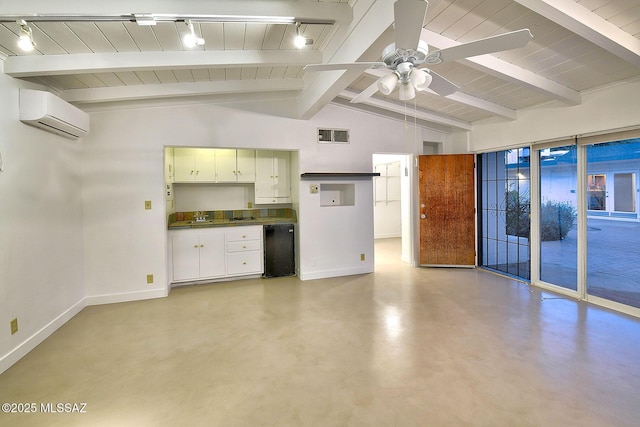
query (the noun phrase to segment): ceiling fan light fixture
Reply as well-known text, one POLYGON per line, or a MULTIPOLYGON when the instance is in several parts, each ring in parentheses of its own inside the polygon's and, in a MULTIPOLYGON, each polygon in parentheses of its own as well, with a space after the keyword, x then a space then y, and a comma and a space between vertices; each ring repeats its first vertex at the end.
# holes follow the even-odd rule
POLYGON ((393 91, 397 85, 398 81, 398 77, 395 73, 391 73, 381 78, 378 82, 378 90, 385 95, 390 95, 393 91))
POLYGON ((413 85, 409 83, 404 83, 400 85, 399 90, 399 98, 401 101, 405 101, 413 99, 415 96, 415 90, 413 85))
POLYGON ((411 84, 416 88, 419 86, 423 85, 426 79, 426 76, 423 70, 417 69, 413 69, 409 77, 411 84))
MULTIPOLYGON (((423 75, 424 79, 420 78, 421 82, 418 84, 414 84, 416 90, 421 91, 427 89, 430 85, 433 79, 432 75, 426 71, 424 70, 415 70, 414 73, 418 73, 423 75)), ((413 81, 413 73, 412 75, 412 83, 413 81)))

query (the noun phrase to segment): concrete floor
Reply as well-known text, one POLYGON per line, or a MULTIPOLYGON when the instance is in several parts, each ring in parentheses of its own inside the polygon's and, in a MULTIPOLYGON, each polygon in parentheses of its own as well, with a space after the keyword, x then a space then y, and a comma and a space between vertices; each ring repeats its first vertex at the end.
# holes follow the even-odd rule
POLYGON ((640 320, 553 295, 491 273, 469 269, 418 269, 399 263, 399 240, 391 239, 376 242, 376 274, 301 282, 296 277, 248 280, 174 289, 167 299, 88 307, 0 377, 0 402, 33 403, 74 403, 86 403, 86 413, 58 414, 0 414, 1 426, 404 426, 637 426, 640 418, 640 320))

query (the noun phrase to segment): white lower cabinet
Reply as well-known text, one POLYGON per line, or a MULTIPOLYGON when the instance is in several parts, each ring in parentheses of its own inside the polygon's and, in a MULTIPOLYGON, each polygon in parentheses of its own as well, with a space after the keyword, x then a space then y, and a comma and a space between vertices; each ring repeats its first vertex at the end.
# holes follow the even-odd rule
POLYGON ((173 282, 183 282, 230 277, 263 273, 263 259, 262 226, 242 226, 238 227, 221 227, 181 230, 174 230, 170 231, 171 241, 171 255, 173 275, 173 282))
POLYGON ((205 229, 176 230, 171 232, 172 236, 172 251, 173 281, 177 282, 182 281, 197 280, 203 278, 209 278, 222 277, 226 275, 224 235, 221 229, 210 228, 205 229))
POLYGON ((226 249, 227 275, 239 275, 263 272, 263 266, 262 237, 263 231, 262 226, 248 226, 246 227, 238 227, 232 231, 228 231, 225 236, 226 242, 226 249))

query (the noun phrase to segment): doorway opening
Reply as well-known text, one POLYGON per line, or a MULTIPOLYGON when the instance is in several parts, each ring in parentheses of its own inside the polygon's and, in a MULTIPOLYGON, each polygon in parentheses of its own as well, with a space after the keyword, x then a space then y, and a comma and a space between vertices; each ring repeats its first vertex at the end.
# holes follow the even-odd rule
POLYGON ((373 154, 372 158, 373 166, 373 171, 381 174, 373 178, 374 204, 374 238, 376 242, 376 248, 385 247, 384 251, 376 251, 376 262, 383 260, 378 257, 390 257, 389 262, 395 262, 399 259, 404 262, 412 264, 413 256, 413 241, 411 237, 411 182, 412 176, 411 155, 405 154, 373 154))

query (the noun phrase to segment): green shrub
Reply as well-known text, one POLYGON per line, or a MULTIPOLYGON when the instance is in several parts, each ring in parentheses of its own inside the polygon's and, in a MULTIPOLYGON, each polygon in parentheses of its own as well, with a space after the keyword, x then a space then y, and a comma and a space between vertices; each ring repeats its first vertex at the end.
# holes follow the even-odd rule
POLYGON ((576 213, 575 209, 570 203, 564 202, 558 202, 549 201, 541 205, 541 215, 540 232, 542 241, 551 241, 564 239, 575 224, 576 213))
MULTIPOLYGON (((540 230, 542 241, 563 240, 575 224, 576 212, 574 207, 570 203, 564 202, 549 201, 542 204, 540 214, 541 219, 540 230)), ((530 232, 530 203, 528 194, 521 194, 517 191, 510 191, 506 193, 505 201, 506 205, 506 233, 510 235, 529 238, 530 232)))
POLYGON ((521 194, 520 192, 512 190, 506 193, 506 234, 521 237, 529 237, 530 227, 530 209, 529 198, 527 194, 521 194))

